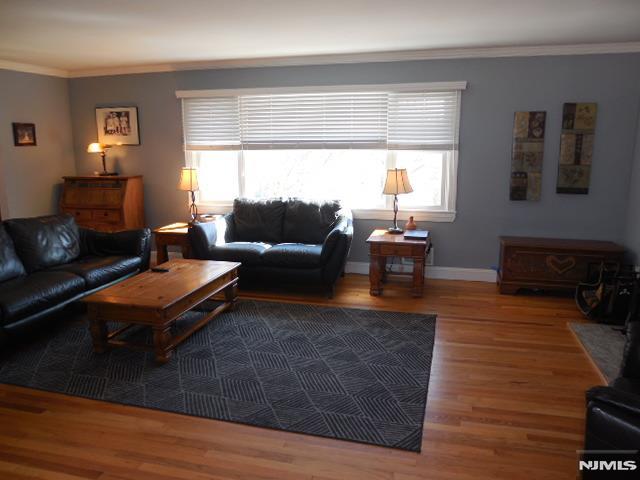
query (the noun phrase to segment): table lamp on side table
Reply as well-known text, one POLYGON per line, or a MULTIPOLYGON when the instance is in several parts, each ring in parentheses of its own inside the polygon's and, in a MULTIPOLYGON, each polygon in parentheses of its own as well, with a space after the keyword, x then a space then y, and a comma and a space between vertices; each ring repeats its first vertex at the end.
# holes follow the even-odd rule
POLYGON ((388 229, 388 232, 394 234, 399 234, 404 233, 402 229, 398 227, 397 221, 398 203, 397 195, 411 193, 413 190, 409 182, 407 171, 406 169, 388 169, 387 176, 383 191, 383 194, 390 195, 394 195, 394 213, 393 226, 388 229))
POLYGON ((187 167, 183 167, 181 170, 180 180, 177 188, 182 191, 189 191, 191 200, 190 209, 191 220, 190 224, 197 223, 198 212, 195 200, 195 191, 199 190, 197 169, 187 167))

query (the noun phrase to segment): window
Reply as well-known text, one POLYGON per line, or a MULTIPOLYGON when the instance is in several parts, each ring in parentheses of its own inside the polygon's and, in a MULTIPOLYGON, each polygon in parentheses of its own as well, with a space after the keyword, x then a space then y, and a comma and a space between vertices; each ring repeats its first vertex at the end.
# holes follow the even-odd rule
POLYGON ((460 91, 467 85, 463 82, 452 84, 423 84, 306 89, 190 91, 176 93, 182 98, 184 135, 187 164, 198 168, 200 180, 199 205, 221 211, 229 207, 236 196, 263 198, 281 196, 338 199, 353 209, 357 218, 389 218, 393 199, 381 193, 388 168, 407 168, 414 192, 399 196, 399 208, 421 219, 452 221, 455 215, 455 199, 460 101, 460 91))

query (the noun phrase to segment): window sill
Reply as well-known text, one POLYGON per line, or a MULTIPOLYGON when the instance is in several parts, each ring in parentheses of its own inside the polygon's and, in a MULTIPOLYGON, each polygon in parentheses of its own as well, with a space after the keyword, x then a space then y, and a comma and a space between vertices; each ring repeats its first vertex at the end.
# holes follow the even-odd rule
MULTIPOLYGON (((413 216, 415 221, 446 222, 454 222, 456 217, 456 212, 440 211, 410 210, 400 210, 398 213, 398 220, 407 221, 409 216, 413 216)), ((378 220, 393 220, 393 211, 385 209, 353 209, 353 215, 355 219, 378 220)), ((199 211, 203 213, 211 213, 222 214, 231 212, 233 206, 231 203, 227 204, 208 204, 202 203, 197 205, 199 211)))
MULTIPOLYGON (((404 221, 408 220, 410 216, 413 216, 415 221, 446 222, 453 222, 456 217, 456 212, 440 211, 412 210, 399 210, 397 217, 398 221, 404 221)), ((353 214, 355 219, 386 220, 393 220, 394 215, 393 210, 381 209, 354 209, 353 214)))

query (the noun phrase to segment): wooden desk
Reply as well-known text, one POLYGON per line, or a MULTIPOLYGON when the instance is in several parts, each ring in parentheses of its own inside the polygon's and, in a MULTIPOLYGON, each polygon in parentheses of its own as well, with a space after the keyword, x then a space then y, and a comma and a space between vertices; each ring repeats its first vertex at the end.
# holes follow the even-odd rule
POLYGON ((143 205, 143 176, 65 176, 60 201, 60 212, 71 214, 80 226, 110 232, 143 228, 145 224, 143 205))
POLYGON ((382 285, 386 272, 387 258, 396 256, 413 259, 413 276, 412 297, 422 297, 424 288, 424 272, 426 257, 431 245, 431 240, 428 236, 426 240, 405 240, 403 234, 390 234, 384 229, 373 230, 367 241, 370 251, 370 265, 369 269, 370 285, 370 294, 374 296, 382 295, 382 285))

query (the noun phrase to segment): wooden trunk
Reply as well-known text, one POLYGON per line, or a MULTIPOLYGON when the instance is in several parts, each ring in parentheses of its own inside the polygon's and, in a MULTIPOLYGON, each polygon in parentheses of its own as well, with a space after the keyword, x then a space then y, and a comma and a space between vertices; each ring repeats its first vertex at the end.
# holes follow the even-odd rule
POLYGON ((622 263, 625 248, 612 242, 602 241, 557 239, 526 237, 500 237, 500 266, 498 277, 501 293, 514 294, 521 288, 528 288, 554 290, 574 290, 579 283, 587 280, 589 269, 594 270, 603 262, 622 263))
POLYGON ((73 215, 79 225, 83 227, 109 232, 141 228, 145 227, 144 214, 142 176, 112 176, 108 177, 92 176, 84 177, 63 177, 64 181, 60 204, 60 211, 73 215))

